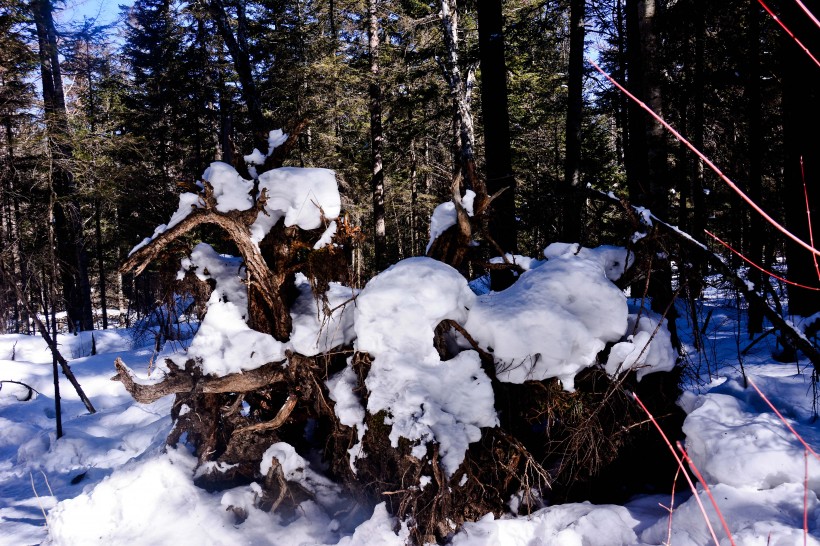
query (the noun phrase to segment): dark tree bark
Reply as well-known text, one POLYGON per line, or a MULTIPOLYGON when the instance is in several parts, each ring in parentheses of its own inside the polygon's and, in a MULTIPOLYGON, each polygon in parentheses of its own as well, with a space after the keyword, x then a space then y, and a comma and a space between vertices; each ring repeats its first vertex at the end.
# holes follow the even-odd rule
MULTIPOLYGON (((762 171, 764 144, 762 126, 761 97, 760 34, 760 8, 758 4, 750 2, 748 6, 748 35, 749 51, 748 56, 749 68, 745 88, 748 123, 748 194, 755 203, 762 203, 762 171)), ((747 229, 749 242, 748 257, 755 263, 765 267, 763 250, 764 236, 763 222, 758 218, 753 216, 748 223, 747 229)), ((763 332, 764 313, 757 300, 749 300, 747 329, 750 335, 763 332)), ((763 279, 761 273, 754 268, 750 268, 749 280, 753 282, 757 291, 761 292, 763 279)))
MULTIPOLYGON (((799 46, 788 36, 783 34, 781 51, 783 67, 783 100, 784 164, 783 170, 785 195, 786 225, 791 232, 806 242, 810 241, 804 187, 804 176, 811 208, 811 216, 814 233, 820 233, 820 168, 820 130, 820 110, 817 106, 820 102, 820 70, 799 46)), ((820 49, 820 34, 810 19, 792 2, 783 2, 781 6, 781 19, 807 48, 816 54, 820 49)), ((791 281, 810 286, 820 286, 815 266, 815 257, 809 252, 790 241, 787 245, 788 273, 791 281)), ((809 316, 820 310, 820 292, 789 286, 789 312, 801 316, 809 316)))
MULTIPOLYGON (((237 30, 235 35, 225 4, 222 0, 206 0, 207 9, 213 18, 219 32, 231 56, 234 68, 239 79, 242 96, 247 108, 253 134, 254 146, 263 153, 267 153, 268 122, 263 114, 261 99, 253 74, 247 36, 247 23, 244 9, 243 0, 237 1, 237 30)), ((232 154, 237 162, 242 160, 241 154, 232 154)), ((245 165, 234 164, 241 172, 245 170, 245 165)))
POLYGON ((372 205, 373 209, 374 263, 376 272, 382 271, 387 265, 386 260, 386 243, 384 189, 384 177, 382 159, 383 138, 382 119, 382 101, 379 68, 379 51, 380 47, 378 14, 377 9, 377 0, 368 0, 368 48, 370 67, 369 98, 370 128, 371 158, 372 165, 371 180, 372 205))
MULTIPOLYGON (((630 116, 630 162, 626 165, 631 200, 650 208, 652 212, 662 217, 667 217, 669 205, 668 184, 669 177, 666 136, 664 128, 636 105, 631 105, 630 116)), ((628 67, 630 88, 657 114, 663 116, 662 80, 659 59, 661 53, 658 29, 658 3, 654 0, 627 0, 626 7, 629 63, 628 67)), ((651 298, 651 309, 662 314, 668 308, 669 329, 674 343, 678 344, 675 325, 676 311, 670 304, 674 296, 671 285, 672 275, 669 260, 656 260, 656 268, 651 274, 648 285, 648 294, 651 298)))
POLYGON ((475 150, 473 120, 471 109, 467 96, 467 87, 459 63, 458 28, 458 14, 456 0, 441 0, 441 16, 444 46, 446 53, 442 62, 443 71, 454 103, 454 131, 456 135, 456 141, 460 143, 455 163, 454 178, 461 177, 467 187, 473 188, 477 194, 481 193, 478 188, 474 187, 477 182, 475 174, 475 150))
POLYGON ((102 329, 108 329, 107 290, 106 271, 104 258, 102 234, 101 211, 102 206, 100 199, 96 199, 94 205, 94 214, 95 226, 97 263, 99 270, 99 280, 100 302, 102 321, 102 329))
MULTIPOLYGON (((648 182, 645 119, 646 114, 632 100, 627 103, 628 137, 625 151, 625 163, 629 196, 632 202, 644 204, 648 202, 649 189, 648 182)), ((626 51, 627 69, 627 86, 630 92, 643 99, 644 85, 644 67, 641 36, 639 25, 639 0, 625 0, 626 51)))
POLYGON ((517 224, 515 216, 515 197, 516 183, 512 170, 507 83, 507 72, 505 59, 502 0, 478 0, 477 5, 480 67, 482 76, 481 85, 482 114, 485 150, 486 192, 491 195, 504 190, 493 202, 493 209, 489 219, 489 234, 502 250, 512 253, 517 253, 517 224))
POLYGON ((73 176, 65 164, 72 157, 72 149, 69 143, 65 101, 51 4, 49 0, 36 0, 31 4, 38 37, 43 96, 50 150, 53 161, 51 180, 52 189, 57 199, 54 209, 54 220, 57 237, 56 245, 64 300, 68 317, 69 329, 93 330, 93 318, 88 270, 88 260, 77 199, 77 192, 73 176))
POLYGON ((583 222, 582 196, 580 192, 581 182, 580 164, 581 156, 581 139, 583 96, 584 45, 585 35, 584 22, 585 0, 570 0, 570 43, 568 73, 568 103, 566 123, 566 150, 564 171, 562 209, 562 239, 568 242, 581 242, 583 222))

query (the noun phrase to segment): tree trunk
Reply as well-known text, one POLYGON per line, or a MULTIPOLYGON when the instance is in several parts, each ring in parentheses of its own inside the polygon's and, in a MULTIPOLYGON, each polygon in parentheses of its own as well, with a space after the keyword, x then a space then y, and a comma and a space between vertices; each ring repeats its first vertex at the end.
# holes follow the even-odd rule
POLYGON ((370 71, 369 96, 371 157, 372 166, 371 185, 373 216, 374 250, 374 268, 377 273, 387 267, 384 192, 384 177, 382 159, 382 151, 383 143, 381 91, 379 68, 379 26, 377 10, 377 0, 368 0, 368 30, 370 71))
POLYGON ((105 269, 103 246, 101 220, 101 204, 100 199, 96 199, 94 204, 96 245, 97 257, 97 263, 99 270, 99 280, 100 302, 102 321, 102 329, 108 329, 108 322, 106 268, 105 269))
MULTIPOLYGON (((749 2, 748 7, 749 52, 747 56, 749 67, 745 90, 748 121, 748 162, 748 190, 750 198, 757 203, 762 203, 762 165, 764 146, 762 126, 761 98, 760 33, 760 8, 757 3, 749 2)), ((765 235, 762 221, 756 217, 752 217, 747 226, 749 245, 748 258, 755 263, 765 267, 764 258, 763 239, 765 235)), ((749 300, 747 332, 751 335, 763 332, 764 312, 757 301, 749 300)), ((750 268, 748 276, 755 286, 755 290, 761 293, 763 280, 761 272, 754 268, 750 268)))
POLYGON ((57 200, 54 210, 55 230, 57 234, 56 248, 69 329, 93 330, 93 318, 88 270, 88 260, 73 175, 65 163, 72 157, 72 149, 69 141, 65 102, 51 5, 49 0, 34 0, 32 7, 38 38, 44 104, 52 163, 51 186, 57 200))
POLYGON ((483 127, 485 151, 486 189, 489 196, 504 191, 493 202, 493 210, 489 219, 489 234, 502 250, 512 253, 517 253, 517 224, 515 216, 515 196, 516 182, 512 172, 511 148, 507 91, 507 72, 505 60, 502 4, 501 0, 477 0, 480 68, 481 72, 481 91, 483 127))
MULTIPOLYGON (((232 58, 234 68, 239 79, 242 96, 247 108, 255 147, 263 153, 267 152, 268 123, 263 113, 261 100, 253 74, 246 32, 246 19, 242 0, 237 3, 237 29, 236 36, 225 6, 222 0, 206 0, 207 7, 232 58)), ((237 154, 235 166, 241 172, 246 170, 241 154, 237 154)))
MULTIPOLYGON (((7 176, 6 206, 7 217, 7 238, 11 251, 12 271, 16 278, 20 279, 21 287, 24 294, 28 292, 29 287, 28 268, 23 258, 22 238, 20 232, 20 211, 18 193, 16 189, 17 175, 17 170, 13 168, 7 168, 7 176)), ((20 318, 16 322, 15 332, 20 333, 22 324, 22 333, 30 334, 30 319, 26 308, 14 293, 15 305, 15 316, 20 318)), ((6 118, 5 123, 7 150, 7 159, 9 167, 15 162, 14 148, 14 138, 10 118, 6 118)))
MULTIPOLYGON (((625 152, 625 163, 629 196, 631 201, 645 206, 648 202, 649 189, 647 179, 645 113, 633 100, 627 103, 628 137, 625 152)), ((627 79, 628 90, 643 100, 644 82, 644 65, 641 47, 642 43, 639 25, 639 0, 625 0, 627 79)))
POLYGON ((441 0, 441 14, 443 29, 443 35, 446 54, 443 62, 444 74, 454 102, 456 130, 459 136, 460 146, 457 163, 462 176, 468 187, 473 187, 476 182, 475 175, 475 146, 473 134, 473 120, 467 94, 467 86, 460 69, 458 57, 458 17, 456 0, 441 0))
POLYGON ((584 22, 585 0, 570 0, 570 42, 568 72, 568 103, 566 123, 566 145, 561 216, 562 240, 569 242, 581 242, 583 221, 582 195, 580 194, 581 180, 580 171, 583 94, 584 46, 585 33, 584 22))

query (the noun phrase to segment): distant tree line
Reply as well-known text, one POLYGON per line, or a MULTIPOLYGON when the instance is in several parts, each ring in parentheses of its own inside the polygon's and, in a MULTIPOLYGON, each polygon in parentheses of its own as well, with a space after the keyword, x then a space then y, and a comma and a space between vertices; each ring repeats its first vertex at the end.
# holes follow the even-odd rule
MULTIPOLYGON (((60 6, 48 0, 0 0, 0 118, 3 136, 0 174, 1 330, 28 332, 30 312, 38 312, 74 331, 112 325, 107 309, 144 314, 163 296, 163 271, 137 278, 117 273, 131 248, 171 216, 175 193, 193 186, 211 161, 228 161, 250 178, 243 155, 266 147, 268 130, 280 128, 299 137, 281 160, 290 165, 329 167, 339 174, 348 222, 366 235, 351 251, 352 282, 358 285, 397 260, 426 253, 430 214, 437 204, 481 187, 491 208, 487 228, 473 234, 480 242, 459 265, 469 277, 482 275, 487 260, 504 252, 534 256, 555 240, 627 245, 634 231, 618 217, 623 211, 590 197, 589 187, 627 199, 706 242, 707 228, 755 264, 772 271, 787 263, 789 278, 803 285, 820 286, 815 258, 769 226, 692 153, 589 65, 591 58, 703 151, 758 204, 805 242, 820 231, 817 211, 820 170, 820 68, 756 1, 656 0, 465 1, 367 0, 136 0, 112 26, 91 20, 55 25, 60 6)), ((699 295, 708 269, 704 260, 671 245, 646 266, 653 273, 632 290, 649 291, 657 310, 665 311, 673 297, 699 295)), ((820 56, 820 31, 796 3, 782 0, 769 6, 811 52, 820 56)), ((790 286, 790 312, 805 316, 820 310, 818 292, 790 286)), ((756 290, 776 306, 770 280, 752 267, 748 275, 756 290)), ((750 329, 761 331, 763 312, 750 305, 750 329)), ((515 279, 500 273, 493 281, 501 288, 515 279)), ((726 253, 736 267, 742 260, 726 253)))

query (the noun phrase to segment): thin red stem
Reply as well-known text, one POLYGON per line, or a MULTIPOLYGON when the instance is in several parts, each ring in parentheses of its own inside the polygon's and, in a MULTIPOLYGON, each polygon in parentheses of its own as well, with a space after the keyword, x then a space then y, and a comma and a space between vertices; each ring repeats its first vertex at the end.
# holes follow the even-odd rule
POLYGON ((754 388, 761 397, 780 419, 784 424, 799 441, 807 451, 811 453, 820 462, 820 457, 796 431, 786 420, 778 410, 756 385, 750 377, 747 378, 749 384, 754 388))
POLYGON ((740 258, 753 267, 766 274, 767 275, 787 284, 809 290, 816 291, 820 291, 820 288, 803 285, 789 280, 763 268, 749 259, 712 233, 707 230, 703 231, 740 258))
POLYGON ((820 255, 820 251, 809 245, 793 234, 764 211, 707 157, 676 130, 645 104, 602 69, 593 60, 588 59, 589 63, 615 86, 648 113, 663 126, 677 139, 691 150, 708 166, 734 191, 750 206, 756 211, 769 223, 797 244, 816 255, 820 255))
POLYGON ((820 68, 820 62, 810 51, 794 34, 762 0, 757 0, 761 5, 778 24, 797 44, 814 62, 820 68))
MULTIPOLYGON (((801 155, 800 160, 800 166, 804 192, 808 222, 808 228, 811 246, 814 247, 813 230, 809 199, 806 181, 803 157, 801 155)), ((814 264, 819 281, 820 279, 820 265, 818 265, 818 260, 816 255, 813 255, 814 264)))
POLYGON ((732 546, 735 546, 735 542, 727 524, 707 483, 690 457, 679 441, 676 445, 693 471, 703 487, 714 508, 732 546))
POLYGON ((651 421, 656 428, 677 462, 680 469, 685 471, 683 473, 693 493, 693 495, 699 507, 708 529, 716 546, 721 546, 706 512, 705 508, 701 500, 696 487, 683 465, 683 461, 675 450, 670 441, 652 414, 639 398, 637 394, 633 392, 632 396, 648 416, 651 421))
POLYGON ((796 2, 812 21, 819 27, 820 27, 820 22, 806 6, 799 0, 795 0, 796 2))

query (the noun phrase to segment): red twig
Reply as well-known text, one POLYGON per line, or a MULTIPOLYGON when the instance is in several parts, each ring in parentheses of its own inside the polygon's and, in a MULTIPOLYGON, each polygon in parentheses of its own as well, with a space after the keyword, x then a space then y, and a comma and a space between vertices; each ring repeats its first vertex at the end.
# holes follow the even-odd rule
POLYGON ((706 512, 705 508, 701 500, 696 487, 688 473, 685 470, 682 460, 672 445, 670 441, 654 417, 637 395, 633 391, 632 396, 648 416, 651 421, 656 428, 671 452, 683 473, 693 493, 693 495, 699 507, 708 529, 716 546, 721 546, 706 512))
MULTIPOLYGON (((806 181, 803 157, 801 155, 800 160, 800 166, 805 198, 808 223, 808 228, 811 246, 814 247, 813 230, 809 199, 806 181)), ((813 255, 814 264, 819 281, 820 279, 820 267, 818 263, 817 255, 813 255)))
POLYGON ((820 288, 803 285, 789 280, 765 269, 752 261, 736 250, 727 243, 723 241, 715 235, 707 230, 704 230, 705 233, 713 238, 747 263, 767 275, 787 284, 813 291, 820 291, 820 288))
POLYGON ((796 2, 801 8, 818 27, 820 27, 820 22, 806 6, 799 0, 795 0, 796 2))
POLYGON ((771 402, 756 385, 750 377, 746 377, 749 384, 750 384, 790 431, 799 441, 804 447, 810 453, 820 462, 820 457, 807 443, 786 420, 783 416, 771 402))
POLYGON ((704 489, 714 508, 732 546, 736 545, 727 524, 707 483, 690 457, 680 442, 677 442, 677 446, 680 451, 700 482, 704 489))
MULTIPOLYGON (((820 62, 810 51, 791 31, 766 4, 763 0, 757 0, 767 12, 781 27, 814 62, 820 68, 820 62)), ((798 1, 806 12, 809 13, 803 5, 798 1)))
POLYGON ((590 64, 617 88, 635 102, 663 126, 677 139, 691 150, 708 166, 734 191, 750 206, 764 218, 767 222, 796 243, 816 255, 820 255, 820 251, 800 239, 789 231, 763 210, 707 157, 676 130, 645 104, 602 69, 593 60, 587 59, 590 64))

